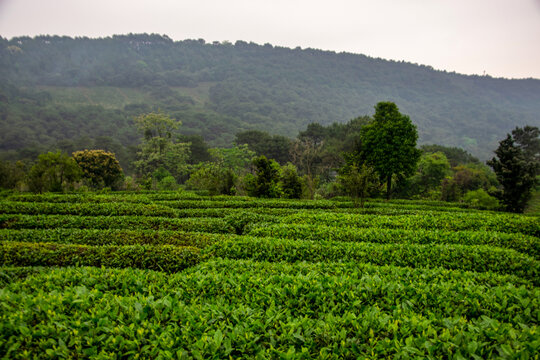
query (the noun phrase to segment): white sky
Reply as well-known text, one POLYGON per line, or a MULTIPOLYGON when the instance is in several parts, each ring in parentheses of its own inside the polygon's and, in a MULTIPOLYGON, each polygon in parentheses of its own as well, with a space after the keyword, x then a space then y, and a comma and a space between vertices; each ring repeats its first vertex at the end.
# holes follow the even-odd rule
POLYGON ((432 66, 437 69, 469 74, 488 74, 495 77, 522 78, 532 77, 540 79, 540 0, 269 0, 28 0, 0 0, 0 36, 7 38, 24 35, 34 36, 42 34, 99 37, 130 33, 154 33, 165 34, 175 40, 203 38, 207 41, 240 40, 286 46, 350 52, 388 59, 401 60, 432 66))

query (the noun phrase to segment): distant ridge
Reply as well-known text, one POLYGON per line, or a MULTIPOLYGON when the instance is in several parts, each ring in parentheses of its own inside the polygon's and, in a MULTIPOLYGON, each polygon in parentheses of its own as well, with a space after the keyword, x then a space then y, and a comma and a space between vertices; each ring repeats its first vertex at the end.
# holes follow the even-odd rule
POLYGON ((325 124, 347 121, 354 117, 373 114, 373 106, 379 101, 391 100, 418 125, 420 142, 462 147, 484 160, 490 157, 499 140, 516 126, 531 125, 540 126, 540 79, 511 80, 486 76, 470 76, 435 70, 429 66, 372 58, 364 55, 298 48, 293 49, 243 42, 207 43, 203 40, 174 41, 163 35, 132 34, 96 39, 52 36, 0 38, 0 130, 1 150, 11 150, 25 147, 33 143, 53 143, 61 139, 85 136, 92 138, 118 132, 118 140, 127 145, 136 140, 130 118, 138 113, 159 107, 183 121, 183 131, 201 135, 213 144, 224 146, 230 144, 236 132, 251 129, 258 129, 293 137, 310 122, 325 124), (94 116, 86 114, 83 121, 75 111, 89 105, 96 107, 94 116), (100 118, 102 113, 115 119, 113 124, 100 118), (73 111, 68 120, 60 114, 73 111), (50 112, 48 120, 42 115, 50 112), (88 126, 79 126, 86 121, 88 126))

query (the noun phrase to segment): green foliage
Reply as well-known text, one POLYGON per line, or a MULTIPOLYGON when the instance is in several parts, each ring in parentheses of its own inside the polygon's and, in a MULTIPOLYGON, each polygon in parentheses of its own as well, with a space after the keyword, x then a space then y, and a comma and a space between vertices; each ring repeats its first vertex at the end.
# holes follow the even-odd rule
POLYGON ((210 153, 215 162, 222 163, 226 167, 232 169, 234 173, 245 172, 249 168, 255 155, 255 153, 249 149, 247 145, 240 145, 229 148, 222 148, 210 149, 210 153))
POLYGON ((5 159, 20 160, 34 159, 39 153, 58 150, 69 153, 79 149, 95 147, 113 151, 118 155, 123 167, 127 166, 130 160, 130 154, 122 152, 123 146, 128 147, 137 140, 135 128, 128 121, 131 114, 98 105, 84 97, 89 88, 77 90, 85 92, 80 96, 84 99, 81 103, 74 104, 69 101, 64 105, 56 102, 50 92, 42 90, 26 88, 22 90, 3 82, 0 86, 0 94, 6 95, 0 106, 1 121, 0 149, 5 159), (105 145, 100 139, 108 138, 111 134, 115 134, 115 140, 105 145))
POLYGON ((135 123, 139 131, 143 136, 143 142, 138 153, 138 160, 134 162, 135 168, 140 176, 145 177, 162 167, 177 179, 183 176, 187 170, 187 163, 189 156, 189 144, 173 142, 173 134, 182 123, 172 119, 168 116, 162 113, 148 113, 135 118, 135 123))
POLYGON ((292 143, 291 151, 291 155, 293 162, 304 176, 304 180, 306 197, 312 199, 316 193, 320 185, 327 187, 329 183, 335 180, 335 172, 345 164, 341 153, 349 153, 358 152, 360 148, 359 138, 361 129, 370 121, 370 117, 364 116, 355 118, 344 124, 333 123, 327 126, 324 126, 318 123, 310 123, 305 130, 299 133, 296 141, 292 143))
POLYGON ((187 162, 189 155, 189 144, 181 143, 173 143, 168 146, 162 158, 161 163, 171 174, 176 179, 180 179, 185 176, 188 171, 187 162))
POLYGON ((269 160, 263 155, 253 159, 254 174, 253 178, 247 186, 249 196, 269 198, 281 197, 281 190, 279 186, 280 168, 279 164, 273 160, 269 160))
POLYGON ((540 129, 537 127, 529 126, 527 125, 522 128, 516 127, 512 132, 512 136, 515 142, 515 145, 521 149, 526 160, 531 163, 536 167, 536 175, 540 175, 540 129))
POLYGON ((111 245, 101 246, 91 246, 53 243, 0 242, 1 253, 0 258, 0 265, 15 266, 66 266, 81 265, 85 266, 128 267, 159 270, 170 272, 180 271, 199 262, 199 250, 191 247, 182 247, 166 245, 155 245, 151 246, 137 245, 115 246, 111 245))
POLYGON ((452 186, 457 185, 450 176, 451 175, 450 164, 444 153, 440 152, 432 153, 424 152, 420 157, 415 174, 409 178, 402 178, 398 180, 394 191, 396 195, 402 198, 430 198, 435 200, 446 199, 450 201, 457 201, 459 198, 459 189, 452 189, 452 186), (448 193, 453 190, 457 191, 455 198, 451 197, 453 194, 448 193), (448 183, 452 180, 452 184, 448 183))
POLYGON ((448 160, 442 152, 437 152, 435 153, 429 153, 421 155, 418 165, 418 170, 414 177, 416 183, 419 187, 420 192, 426 192, 432 189, 436 189, 444 178, 450 174, 450 165, 448 160))
POLYGON ((417 136, 416 126, 414 126, 408 116, 400 114, 396 105, 391 102, 380 102, 375 107, 375 114, 372 122, 363 128, 361 137, 362 143, 362 155, 368 164, 373 166, 383 181, 387 182, 387 199, 391 198, 392 175, 405 176, 411 175, 415 171, 418 160, 420 156, 420 152, 416 147, 417 136))
POLYGON ((150 175, 152 175, 152 179, 158 182, 159 182, 165 178, 171 176, 171 173, 164 167, 159 167, 150 175))
MULTIPOLYGON (((354 209, 354 203, 343 198, 316 201, 217 196, 204 196, 191 192, 146 192, 39 194, 4 192, 0 204, 0 353, 2 357, 20 359, 48 357, 81 358, 139 357, 146 358, 460 358, 533 358, 538 351, 540 224, 537 217, 466 209, 467 204, 420 200, 367 200, 363 209, 354 209)), ((157 171, 155 178, 167 179, 167 171, 157 171)))
POLYGON ((161 154, 164 152, 168 142, 172 138, 174 131, 178 129, 181 125, 181 122, 170 118, 171 117, 159 112, 157 113, 150 113, 139 116, 135 118, 135 124, 139 132, 143 134, 145 141, 154 141, 155 150, 161 154))
POLYGON ((289 152, 292 142, 289 138, 279 135, 272 136, 266 132, 255 130, 249 130, 243 132, 237 133, 234 143, 238 145, 246 144, 250 150, 254 151, 256 155, 263 155, 270 159, 272 159, 283 165, 290 161, 290 152, 289 152))
POLYGON ((39 155, 36 164, 30 170, 28 174, 28 184, 31 191, 40 193, 45 191, 60 192, 73 187, 74 182, 81 178, 81 170, 73 158, 58 151, 54 153, 51 152, 39 155))
POLYGON ((181 143, 189 143, 189 155, 188 164, 192 165, 211 160, 211 156, 208 145, 204 140, 202 136, 198 135, 180 135, 177 140, 181 143))
POLYGON ((222 194, 229 195, 234 194, 236 176, 231 168, 225 167, 223 163, 213 162, 207 162, 197 165, 196 170, 192 172, 188 181, 187 186, 193 189, 200 190, 208 190, 210 195, 215 195, 222 194))
POLYGON ((441 182, 441 200, 445 201, 452 202, 458 201, 461 197, 461 189, 459 185, 454 178, 448 177, 441 182))
POLYGON ((497 179, 502 187, 502 192, 499 196, 507 211, 516 212, 522 212, 531 196, 531 192, 535 182, 535 177, 537 170, 535 163, 526 158, 521 148, 515 145, 512 135, 508 134, 506 138, 500 142, 499 147, 495 150, 496 158, 495 157, 488 161, 488 165, 492 167, 497 176, 497 179))
POLYGON ((220 194, 231 195, 235 194, 242 186, 240 178, 247 173, 248 169, 255 154, 253 151, 249 150, 247 145, 242 145, 229 148, 220 148, 210 149, 209 152, 213 161, 201 163, 195 166, 187 183, 188 187, 199 190, 208 190, 210 195, 216 195, 220 194))
POLYGON ((282 166, 281 170, 280 181, 280 185, 282 192, 282 197, 289 199, 298 199, 302 197, 302 183, 301 179, 298 175, 296 167, 291 163, 287 163, 286 165, 282 166))
POLYGON ((25 242, 41 242, 67 244, 90 245, 94 246, 115 245, 119 246, 132 245, 164 245, 187 246, 202 248, 223 240, 225 235, 194 232, 142 229, 133 230, 129 229, 80 229, 57 228, 53 229, 21 229, 17 230, 7 229, 0 229, 0 241, 25 242))
POLYGON ((176 190, 178 189, 178 185, 175 178, 174 177, 169 175, 160 180, 157 184, 157 189, 161 191, 169 191, 176 190))
POLYGON ((498 200, 494 197, 490 195, 483 189, 479 189, 477 190, 469 191, 463 196, 463 201, 471 206, 471 207, 481 209, 494 210, 498 209, 499 205, 498 200))
POLYGON ((175 216, 175 211, 169 207, 155 204, 119 203, 115 202, 105 203, 46 203, 29 203, 2 201, 0 205, 1 212, 7 214, 56 214, 75 215, 90 216, 107 215, 111 216, 128 215, 159 216, 175 216))
POLYGON ((446 212, 432 213, 427 212, 418 214, 398 215, 382 215, 376 214, 370 215, 339 213, 314 213, 308 214, 300 212, 296 214, 284 217, 282 221, 286 223, 309 224, 316 224, 338 226, 346 226, 362 228, 375 227, 389 229, 404 229, 408 230, 423 229, 431 229, 493 231, 520 233, 540 237, 540 224, 535 217, 529 217, 513 216, 513 214, 480 213, 476 212, 470 213, 459 212, 453 213, 446 212))
POLYGON ((20 161, 14 162, 4 161, 0 160, 0 189, 15 189, 20 188, 25 177, 25 164, 20 161))
POLYGON ((534 316, 538 303, 538 290, 510 284, 516 277, 434 269, 415 269, 346 263, 294 264, 223 260, 217 260, 201 264, 184 272, 165 276, 159 272, 128 269, 65 268, 31 272, 18 268, 4 271, 14 279, 0 295, 5 311, 0 333, 5 341, 0 344, 0 351, 10 357, 21 358, 42 355, 72 358, 113 356, 155 358, 162 356, 184 358, 238 357, 295 358, 347 358, 394 357, 404 353, 422 357, 450 358, 457 353, 472 357, 487 358, 497 357, 503 351, 517 357, 533 357, 535 352, 536 328, 534 316), (40 323, 39 329, 31 325, 34 320, 40 323), (18 283, 16 277, 28 277, 18 283))
POLYGON ((536 179, 536 187, 533 191, 532 193, 531 200, 528 202, 527 207, 524 212, 528 215, 540 216, 540 174, 536 179))
POLYGON ((224 220, 227 225, 233 229, 236 234, 240 235, 245 233, 247 228, 252 224, 266 220, 266 218, 260 214, 255 213, 250 211, 242 211, 229 214, 224 217, 224 220))
POLYGON ((145 184, 143 183, 145 187, 149 190, 151 189, 161 191, 171 191, 178 190, 179 186, 178 185, 175 177, 171 175, 171 173, 164 167, 162 166, 157 169, 151 174, 151 178, 147 176, 145 184))
POLYGON ((358 139, 360 135, 361 129, 371 121, 370 117, 366 116, 361 116, 352 119, 346 123, 341 124, 335 122, 329 125, 325 126, 318 123, 309 123, 305 131, 299 132, 298 139, 302 141, 310 141, 316 144, 323 144, 326 151, 325 152, 331 153, 352 152, 357 151, 359 146, 358 139))
POLYGON ((376 227, 362 228, 334 226, 328 226, 317 224, 306 224, 262 223, 251 227, 248 235, 263 237, 286 238, 298 240, 319 241, 365 242, 385 244, 447 244, 470 245, 484 245, 512 249, 531 256, 540 260, 540 239, 533 236, 516 233, 509 233, 492 231, 458 230, 450 231, 443 229, 436 230, 428 229, 416 229, 412 230, 400 229, 388 229, 376 227))
POLYGON ((461 164, 476 163, 480 163, 480 161, 469 153, 461 148, 455 147, 450 147, 434 144, 429 145, 423 145, 419 148, 425 153, 435 153, 440 152, 444 154, 448 160, 451 167, 455 167, 461 164))
POLYGON ((356 161, 353 160, 353 156, 348 155, 346 159, 347 164, 339 170, 339 174, 338 181, 341 185, 351 197, 356 207, 364 207, 364 202, 370 191, 377 187, 377 177, 374 168, 364 163, 360 164, 356 161))
POLYGON ((323 142, 317 142, 312 139, 297 139, 293 144, 291 148, 291 155, 294 163, 303 175, 303 180, 306 197, 310 199, 313 199, 320 181, 320 176, 325 170, 325 165, 322 164, 323 142))
POLYGON ((42 229, 67 228, 90 229, 149 229, 183 231, 199 231, 213 233, 230 233, 234 230, 221 219, 217 218, 189 218, 177 219, 169 217, 124 215, 104 217, 92 216, 39 215, 7 215, 0 215, 0 228, 15 229, 27 229, 31 228, 42 229))
POLYGON ((130 176, 126 176, 122 185, 122 189, 128 191, 134 191, 139 190, 139 186, 134 179, 130 176))
POLYGON ((486 165, 478 164, 467 164, 465 165, 460 165, 454 168, 453 179, 459 187, 460 191, 464 193, 464 192, 481 189, 487 190, 498 185, 497 179, 494 173, 486 165))
POLYGON ((114 154, 103 150, 85 150, 83 151, 78 151, 73 153, 73 157, 82 171, 82 177, 90 182, 93 188, 98 189, 105 187, 117 187, 119 182, 123 177, 123 172, 121 167, 114 154))
POLYGON ((347 242, 343 243, 298 241, 293 239, 259 238, 244 237, 240 239, 228 240, 212 246, 206 249, 214 256, 233 259, 251 259, 259 261, 282 261, 291 262, 308 261, 312 262, 351 261, 376 265, 389 265, 413 267, 436 266, 441 266, 447 269, 455 269, 467 271, 482 271, 486 268, 498 273, 517 275, 533 282, 536 286, 540 284, 540 262, 531 257, 512 250, 482 246, 443 245, 397 244, 382 244, 357 242, 347 242))

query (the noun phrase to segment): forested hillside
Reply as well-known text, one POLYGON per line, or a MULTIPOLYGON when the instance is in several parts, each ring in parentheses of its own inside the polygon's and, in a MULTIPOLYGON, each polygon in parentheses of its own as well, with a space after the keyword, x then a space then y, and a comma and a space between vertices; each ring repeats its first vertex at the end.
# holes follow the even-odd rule
POLYGON ((462 147, 482 159, 490 158, 499 138, 517 126, 529 125, 540 126, 540 80, 531 79, 519 80, 496 79, 485 76, 468 76, 438 71, 426 66, 371 58, 360 55, 297 48, 293 49, 242 42, 206 43, 202 40, 173 41, 165 36, 153 35, 126 35, 100 39, 75 38, 52 36, 0 39, 0 151, 20 154, 37 148, 41 150, 59 146, 79 148, 87 142, 114 142, 119 148, 136 144, 137 138, 132 117, 158 108, 183 122, 181 131, 186 134, 200 134, 213 146, 228 146, 238 132, 255 129, 292 137, 312 122, 328 125, 334 122, 342 123, 359 116, 373 114, 373 106, 379 101, 393 101, 418 127, 420 142, 462 147))

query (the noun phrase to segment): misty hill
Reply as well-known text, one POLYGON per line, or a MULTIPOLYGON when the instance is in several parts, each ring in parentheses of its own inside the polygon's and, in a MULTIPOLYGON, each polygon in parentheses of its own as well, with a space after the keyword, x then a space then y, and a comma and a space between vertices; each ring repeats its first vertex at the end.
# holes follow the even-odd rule
POLYGON ((326 125, 335 122, 345 122, 358 116, 373 114, 373 106, 380 101, 392 101, 417 124, 421 142, 461 147, 484 159, 490 157, 499 140, 516 126, 531 125, 540 126, 540 80, 531 79, 515 80, 463 75, 435 70, 427 66, 372 58, 361 55, 298 48, 294 49, 242 42, 206 43, 202 40, 173 41, 166 36, 152 35, 128 35, 97 39, 49 36, 0 39, 0 150, 19 150, 26 147, 52 145, 61 140, 112 137, 122 145, 133 144, 138 140, 131 119, 138 114, 158 108, 183 121, 183 133, 201 135, 213 145, 228 146, 237 132, 252 128, 293 137, 309 123, 316 122, 326 125))

